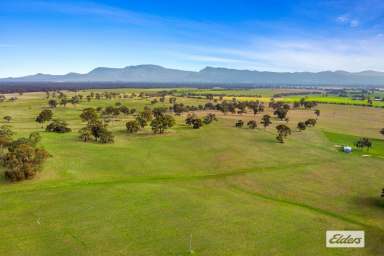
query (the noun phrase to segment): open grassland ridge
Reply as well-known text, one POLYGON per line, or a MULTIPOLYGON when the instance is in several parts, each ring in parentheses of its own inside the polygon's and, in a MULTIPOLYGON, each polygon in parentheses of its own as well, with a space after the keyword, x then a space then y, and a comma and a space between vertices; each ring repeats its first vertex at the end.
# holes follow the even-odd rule
MULTIPOLYGON (((251 173, 277 170, 280 168, 288 168, 286 167, 297 168, 307 166, 315 166, 320 164, 314 164, 310 162, 301 162, 303 163, 292 164, 284 166, 280 165, 278 168, 275 166, 267 167, 263 167, 259 169, 252 168, 250 169, 242 170, 231 172, 216 174, 201 175, 191 176, 160 176, 150 177, 146 176, 126 178, 122 178, 114 180, 96 181, 85 181, 64 183, 56 185, 47 185, 37 186, 33 188, 14 189, 7 191, 1 191, 0 194, 17 193, 26 193, 44 190, 52 190, 64 188, 77 187, 96 186, 120 184, 131 183, 158 183, 187 182, 191 182, 203 180, 220 179, 224 179, 229 177, 243 175, 251 173)), ((12 187, 12 184, 8 185, 12 187)))

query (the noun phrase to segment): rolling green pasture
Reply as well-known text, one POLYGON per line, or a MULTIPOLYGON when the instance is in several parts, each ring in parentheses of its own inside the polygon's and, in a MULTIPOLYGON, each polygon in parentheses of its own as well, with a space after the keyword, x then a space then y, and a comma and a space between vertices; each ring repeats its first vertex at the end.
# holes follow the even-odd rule
MULTIPOLYGON (((312 95, 306 96, 304 95, 305 99, 309 101, 315 101, 319 103, 323 103, 351 105, 365 105, 369 106, 367 100, 353 100, 352 98, 335 96, 312 95)), ((290 97, 285 97, 281 99, 288 102, 300 101, 299 100, 304 97, 302 96, 288 96, 290 97)), ((384 102, 382 101, 373 101, 373 102, 372 106, 377 107, 384 107, 384 102)))
MULTIPOLYGON (((312 95, 307 93, 318 91, 321 92, 321 90, 313 89, 300 89, 278 88, 273 88, 271 89, 267 88, 245 89, 194 89, 186 88, 182 89, 176 89, 176 95, 188 94, 198 96, 205 96, 211 94, 218 98, 218 95, 223 96, 225 100, 231 100, 234 96, 239 100, 247 101, 256 100, 263 102, 269 102, 272 96, 282 93, 300 93, 300 95, 285 96, 277 98, 275 99, 291 103, 298 101, 302 98, 304 98, 309 101, 315 101, 319 103, 350 105, 354 105, 369 106, 367 100, 356 100, 352 99, 352 94, 348 97, 335 96, 335 95, 318 94, 312 95)), ((384 101, 373 101, 372 107, 384 107, 384 101)), ((383 92, 377 91, 369 96, 373 99, 376 96, 383 97, 383 92)))
MULTIPOLYGON (((0 255, 191 255, 190 244, 195 255, 384 255, 384 201, 379 198, 384 184, 384 141, 378 130, 384 127, 384 109, 327 104, 319 104, 321 114, 316 127, 300 132, 295 131, 296 123, 314 117, 313 111, 291 110, 288 115, 293 132, 284 145, 276 143, 275 126, 281 122, 274 118, 271 127, 253 129, 233 127, 236 119, 247 121, 254 118, 253 114, 233 115, 216 113, 219 121, 195 131, 184 124, 185 115, 176 118, 178 124, 163 135, 153 135, 149 128, 134 135, 125 133, 125 122, 133 116, 120 116, 109 125, 115 136, 115 143, 106 145, 79 142, 77 130, 85 125, 78 117, 84 107, 108 106, 118 102, 138 110, 150 105, 150 99, 139 98, 83 101, 76 106, 58 107, 54 110, 54 116, 67 121, 74 132, 66 134, 45 133, 33 119, 48 104, 44 93, 24 93, 17 101, 0 103, 0 117, 10 114, 13 118, 10 124, 19 136, 26 136, 33 131, 40 131, 43 138, 41 144, 53 155, 35 179, 11 185, 0 177, 0 255), (325 230, 366 230, 366 249, 325 249, 325 230), (373 147, 370 152, 346 154, 339 151, 334 145, 351 144, 361 136, 373 138, 373 147), (367 153, 372 157, 361 157, 367 153)), ((207 100, 177 97, 177 102, 188 104, 204 104, 207 100)), ((121 94, 144 91, 137 89, 117 89, 121 94)), ((255 117, 259 124, 261 115, 255 117)), ((79 92, 86 96, 89 91, 79 92)), ((261 96, 268 98, 269 92, 261 96)))
POLYGON ((338 143, 338 145, 352 146, 354 148, 353 153, 355 154, 367 156, 368 155, 376 156, 384 158, 384 140, 375 139, 371 139, 372 145, 372 149, 361 149, 357 148, 354 146, 359 137, 351 135, 334 133, 329 132, 325 132, 325 134, 329 140, 335 143, 338 143))
POLYGON ((188 93, 194 95, 208 95, 208 94, 228 96, 236 96, 234 97, 243 96, 245 97, 250 96, 256 96, 271 97, 276 94, 289 92, 293 92, 297 93, 299 92, 304 94, 308 92, 315 91, 317 90, 303 89, 296 89, 274 88, 266 88, 244 89, 200 89, 182 88, 175 91, 180 94, 184 93, 188 93))

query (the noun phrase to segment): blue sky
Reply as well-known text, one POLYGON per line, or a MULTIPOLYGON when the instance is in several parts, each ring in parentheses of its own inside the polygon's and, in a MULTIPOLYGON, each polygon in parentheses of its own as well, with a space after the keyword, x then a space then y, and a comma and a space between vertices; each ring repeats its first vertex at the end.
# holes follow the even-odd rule
POLYGON ((305 71, 346 70, 350 71, 371 70, 384 71, 384 0, 334 0, 322 1, 306 0, 301 1, 271 0, 267 1, 245 0, 228 1, 198 0, 172 1, 146 0, 80 1, 0 0, 0 77, 17 76, 38 73, 64 74, 71 71, 84 73, 98 66, 119 67, 142 64, 156 64, 172 68, 191 70, 199 70, 207 66, 218 66, 231 68, 276 71, 305 71))

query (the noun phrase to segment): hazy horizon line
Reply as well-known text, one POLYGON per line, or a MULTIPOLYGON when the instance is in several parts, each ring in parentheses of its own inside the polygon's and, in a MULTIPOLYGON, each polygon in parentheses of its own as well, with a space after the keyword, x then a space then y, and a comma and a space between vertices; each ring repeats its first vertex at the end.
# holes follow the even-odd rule
POLYGON ((131 67, 150 66, 155 66, 163 68, 181 71, 194 72, 199 72, 207 68, 225 69, 230 70, 245 71, 258 72, 281 73, 292 73, 290 74, 299 73, 313 73, 334 72, 332 73, 339 72, 345 72, 353 74, 365 72, 369 72, 384 73, 384 71, 368 69, 363 69, 359 71, 352 71, 341 69, 333 69, 314 71, 307 71, 303 70, 299 71, 275 71, 271 70, 249 69, 243 69, 232 67, 215 66, 213 65, 209 66, 205 66, 201 68, 197 69, 186 69, 182 68, 170 67, 164 65, 145 63, 141 64, 122 66, 118 67, 106 66, 98 66, 91 68, 86 72, 81 72, 71 71, 59 74, 47 73, 42 72, 26 74, 18 76, 12 76, 0 77, 0 79, 18 78, 30 76, 41 75, 64 76, 70 74, 77 74, 84 75, 89 73, 99 68, 116 69, 122 69, 131 67))

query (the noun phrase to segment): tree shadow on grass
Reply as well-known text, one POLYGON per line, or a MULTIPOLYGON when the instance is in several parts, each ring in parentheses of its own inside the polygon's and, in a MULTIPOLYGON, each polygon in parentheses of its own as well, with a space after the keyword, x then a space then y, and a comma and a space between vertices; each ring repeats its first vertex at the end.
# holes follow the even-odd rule
POLYGON ((4 170, 0 170, 0 185, 8 184, 9 183, 5 178, 4 170))
POLYGON ((384 210, 384 198, 383 198, 378 195, 377 197, 357 197, 355 200, 359 205, 364 206, 370 207, 381 208, 384 210))
MULTIPOLYGON (((371 251, 371 255, 384 255, 384 246, 382 246, 384 243, 384 234, 383 230, 380 226, 369 224, 368 223, 364 226, 364 230, 366 233, 366 239, 370 243, 366 243, 366 248, 371 251)), ((373 213, 376 217, 375 219, 376 221, 380 220, 383 212, 384 214, 384 198, 381 198, 378 193, 377 197, 355 197, 355 201, 360 207, 367 208, 375 209, 376 213, 373 213)), ((371 215, 372 216, 372 212, 371 215)))
POLYGON ((114 134, 117 135, 123 136, 140 138, 149 137, 153 137, 164 136, 173 135, 177 132, 176 131, 168 130, 161 134, 155 134, 150 130, 140 131, 136 133, 129 133, 125 130, 118 130, 120 131, 115 131, 114 134))

